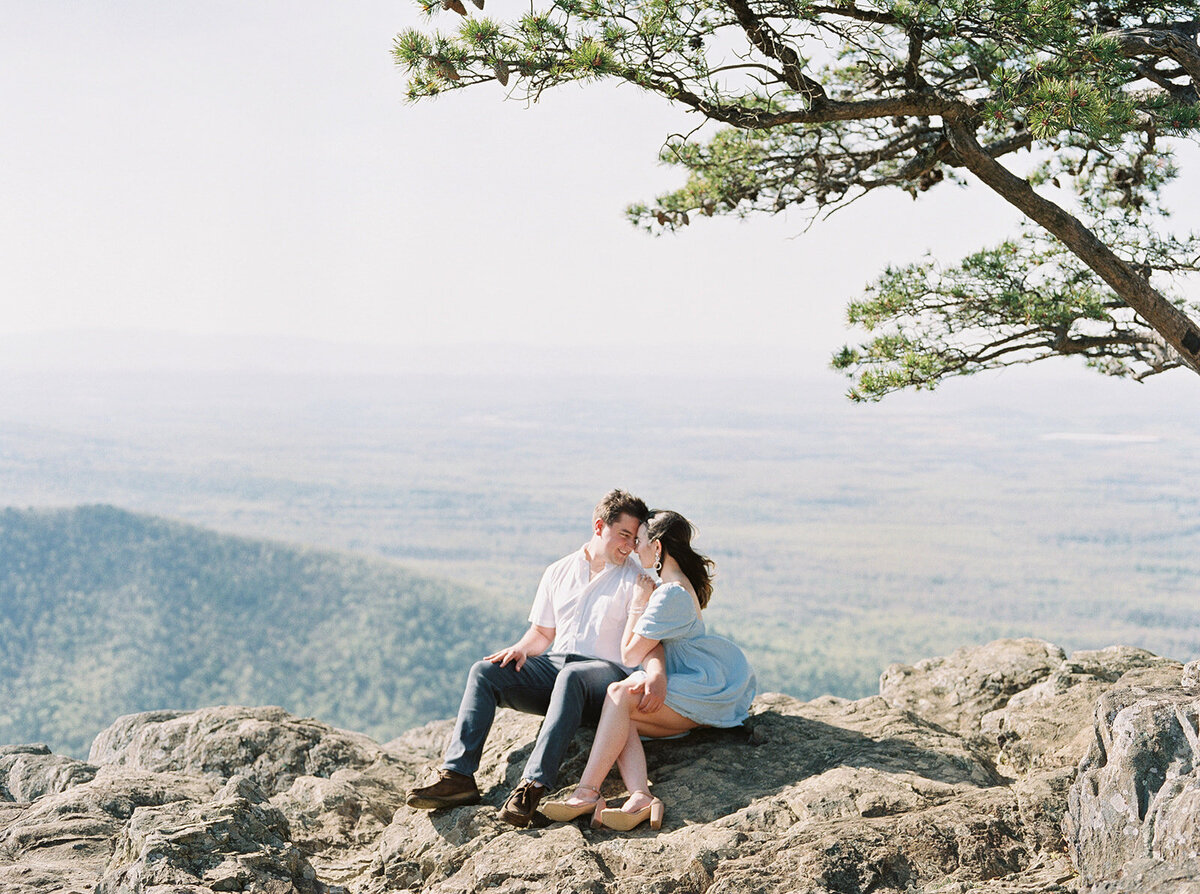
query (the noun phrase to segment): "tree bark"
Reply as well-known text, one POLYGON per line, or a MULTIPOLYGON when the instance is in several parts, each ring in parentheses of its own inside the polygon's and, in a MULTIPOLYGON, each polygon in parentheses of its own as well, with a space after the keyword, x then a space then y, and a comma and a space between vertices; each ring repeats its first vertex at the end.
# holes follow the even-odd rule
POLYGON ((1100 277, 1173 348, 1193 371, 1200 373, 1200 330, 1189 317, 1154 288, 1145 277, 1140 276, 1080 221, 1064 209, 1038 194, 1027 181, 1008 170, 980 146, 970 125, 956 115, 943 118, 949 140, 964 166, 1004 199, 1056 237, 1100 277))
MULTIPOLYGON (((1148 55, 1169 58, 1176 62, 1191 79, 1193 94, 1200 93, 1200 49, 1197 45, 1194 32, 1189 37, 1176 28, 1168 27, 1135 28, 1106 32, 1102 36, 1115 42, 1126 57, 1135 58, 1148 55)), ((1195 23, 1190 23, 1194 30, 1195 23)))

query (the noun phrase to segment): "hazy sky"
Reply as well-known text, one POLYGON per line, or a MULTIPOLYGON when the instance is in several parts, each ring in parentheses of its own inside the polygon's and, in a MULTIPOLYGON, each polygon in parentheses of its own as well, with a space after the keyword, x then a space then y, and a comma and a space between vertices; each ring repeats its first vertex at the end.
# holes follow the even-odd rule
MULTIPOLYGON (((196 335, 300 337, 424 349, 507 342, 577 347, 617 338, 634 345, 733 346, 818 369, 846 338, 840 323, 844 305, 885 263, 912 260, 931 247, 945 259, 1010 233, 1015 216, 989 192, 944 186, 919 204, 902 195, 875 195, 804 234, 802 217, 703 221, 676 236, 653 238, 625 222, 623 207, 672 187, 681 175, 655 162, 665 136, 694 127, 695 119, 633 89, 597 85, 561 89, 530 108, 492 85, 412 106, 404 102, 405 79, 389 54, 393 34, 422 19, 412 3, 367 0, 218 2, 140 0, 5 2, 0 39, 0 117, 0 337, 58 329, 142 329, 196 335)), ((487 12, 502 15, 513 0, 491 0, 487 12)))

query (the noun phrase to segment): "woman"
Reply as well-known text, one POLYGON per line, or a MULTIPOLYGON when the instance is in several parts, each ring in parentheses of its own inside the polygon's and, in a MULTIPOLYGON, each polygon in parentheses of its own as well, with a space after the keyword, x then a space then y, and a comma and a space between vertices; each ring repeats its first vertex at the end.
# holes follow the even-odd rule
POLYGON ((668 682, 664 705, 647 714, 638 709, 645 678, 643 671, 610 686, 589 759, 577 789, 565 800, 546 802, 541 811, 552 820, 566 821, 593 811, 593 823, 627 831, 649 818, 653 829, 661 827, 664 804, 649 794, 645 756, 640 737, 656 738, 675 737, 701 726, 735 727, 745 720, 755 692, 755 677, 744 655, 730 640, 706 634, 700 611, 710 602, 713 561, 692 549, 693 526, 677 512, 657 510, 639 531, 636 549, 644 569, 654 568, 662 576, 657 587, 648 575, 639 582, 622 640, 622 662, 629 666, 640 665, 661 642, 668 682), (599 789, 615 761, 631 795, 621 809, 607 809, 599 789))

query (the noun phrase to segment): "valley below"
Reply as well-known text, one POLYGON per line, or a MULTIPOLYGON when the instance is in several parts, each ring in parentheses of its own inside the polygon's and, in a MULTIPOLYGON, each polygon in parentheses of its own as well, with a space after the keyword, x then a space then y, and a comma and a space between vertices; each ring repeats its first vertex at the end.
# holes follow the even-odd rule
POLYGON ((586 379, 539 376, 332 376, 111 373, 10 374, 0 392, 0 502, 24 520, 98 505, 114 527, 89 541, 72 540, 52 523, 34 544, 7 540, 0 595, 11 616, 20 561, 43 562, 37 599, 56 619, 51 627, 8 625, 0 636, 9 664, 59 676, 61 688, 22 687, 42 719, 9 726, 9 740, 45 741, 76 755, 115 714, 152 708, 191 709, 218 702, 273 704, 385 738, 414 723, 452 714, 468 664, 520 631, 543 567, 584 542, 593 502, 611 486, 627 487, 655 506, 678 509, 698 525, 697 547, 716 559, 718 576, 706 623, 747 650, 763 689, 803 698, 869 696, 886 666, 1004 637, 1035 636, 1081 650, 1125 643, 1185 662, 1200 653, 1194 581, 1200 577, 1200 420, 1178 411, 1170 387, 1069 379, 1051 389, 1025 379, 979 381, 931 395, 900 395, 878 406, 851 406, 823 379, 658 380, 670 401, 626 378, 596 390, 586 379), (416 638, 441 658, 412 679, 389 650, 413 637, 395 617, 414 586, 426 594, 431 626, 416 638), (166 526, 157 546, 123 565, 101 559, 130 527, 166 526), (251 614, 200 613, 192 625, 147 625, 145 617, 169 617, 174 599, 202 609, 219 594, 251 614), (70 645, 95 630, 123 628, 127 646, 100 655, 70 645), (60 576, 72 552, 104 568, 104 582, 60 576), (288 667, 325 674, 288 688, 255 668, 288 667), (280 576, 254 556, 299 555, 317 552, 280 576), (226 569, 191 550, 225 539, 222 556, 244 555, 226 569), (68 690, 88 692, 93 713, 63 710, 68 690), (228 623, 240 616, 262 626, 256 646, 228 623), (198 686, 186 692, 153 682, 190 675, 198 686), (101 692, 142 692, 148 698, 124 703, 101 692))

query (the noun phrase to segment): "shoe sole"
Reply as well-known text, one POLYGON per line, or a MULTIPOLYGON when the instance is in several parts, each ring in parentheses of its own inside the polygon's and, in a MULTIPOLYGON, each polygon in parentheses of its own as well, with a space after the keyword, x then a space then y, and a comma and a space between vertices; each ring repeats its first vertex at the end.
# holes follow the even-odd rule
POLYGON ((542 805, 540 811, 551 820, 557 822, 570 822, 580 817, 594 813, 596 805, 594 802, 589 804, 574 806, 576 805, 559 804, 555 802, 551 802, 542 805))
POLYGON ((480 803, 482 797, 477 794, 465 793, 461 796, 434 798, 411 797, 405 801, 408 806, 416 809, 427 810, 433 810, 459 806, 471 805, 480 803))

